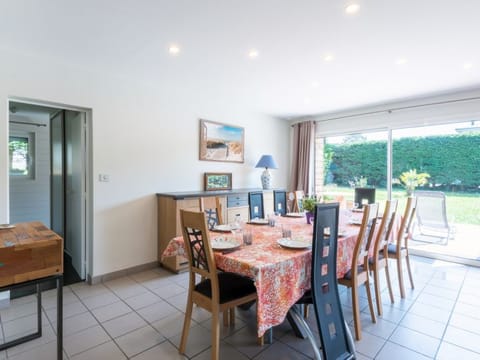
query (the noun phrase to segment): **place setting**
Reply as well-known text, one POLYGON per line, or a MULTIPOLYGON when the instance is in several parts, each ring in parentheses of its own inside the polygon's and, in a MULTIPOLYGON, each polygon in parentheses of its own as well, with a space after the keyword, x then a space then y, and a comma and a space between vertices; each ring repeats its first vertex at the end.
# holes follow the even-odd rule
POLYGON ((211 246, 214 251, 229 252, 234 251, 240 248, 242 244, 239 240, 233 237, 225 237, 222 236, 214 238, 211 241, 211 246))
POLYGON ((257 225, 269 225, 269 221, 268 219, 254 218, 249 221, 248 224, 257 225))
POLYGON ((311 246, 311 242, 306 241, 302 238, 293 238, 292 235, 292 231, 291 227, 287 224, 282 224, 282 237, 279 239, 277 239, 277 244, 281 246, 282 248, 293 249, 303 249, 310 248, 311 246))

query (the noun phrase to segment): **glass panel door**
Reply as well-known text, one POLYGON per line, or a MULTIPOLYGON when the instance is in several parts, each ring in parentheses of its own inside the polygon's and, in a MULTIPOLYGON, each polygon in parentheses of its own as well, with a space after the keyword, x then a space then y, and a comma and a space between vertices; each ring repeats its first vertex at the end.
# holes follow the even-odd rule
POLYGON ((388 198, 387 185, 388 181, 387 162, 387 154, 388 134, 387 130, 379 132, 368 132, 321 138, 317 138, 317 157, 316 176, 316 193, 325 200, 339 200, 343 206, 352 206, 356 202, 360 205, 368 202, 369 197, 365 195, 370 189, 374 189, 376 202, 380 202, 380 208, 384 207, 383 202, 388 198), (354 198, 357 193, 357 199, 354 198))
MULTIPOLYGON (((476 260, 480 259, 480 244, 477 240, 480 229, 480 128, 473 122, 433 126, 428 126, 396 130, 392 131, 393 151, 392 171, 394 180, 392 196, 404 200, 407 195, 412 193, 420 195, 416 221, 412 235, 413 239, 410 244, 411 251, 418 254, 431 255, 435 254, 441 257, 453 257, 476 260), (441 210, 442 200, 438 196, 445 196, 445 213, 441 210)), ((403 204, 399 203, 399 209, 403 209, 403 204)))

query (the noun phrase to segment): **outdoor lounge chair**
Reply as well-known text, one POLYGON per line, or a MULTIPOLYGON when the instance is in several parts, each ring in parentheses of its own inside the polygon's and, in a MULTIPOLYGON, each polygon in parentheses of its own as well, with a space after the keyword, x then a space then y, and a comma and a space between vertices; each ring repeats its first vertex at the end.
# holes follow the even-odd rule
POLYGON ((413 232, 412 239, 420 241, 433 242, 440 242, 446 245, 452 233, 452 229, 448 222, 446 211, 446 198, 444 192, 434 191, 415 191, 414 195, 417 199, 416 218, 416 223, 413 232))

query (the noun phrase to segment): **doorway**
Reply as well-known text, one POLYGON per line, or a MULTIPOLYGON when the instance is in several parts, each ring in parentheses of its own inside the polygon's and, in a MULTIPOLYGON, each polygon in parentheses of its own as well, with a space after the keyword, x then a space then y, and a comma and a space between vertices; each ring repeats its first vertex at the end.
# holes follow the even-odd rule
POLYGON ((32 103, 17 101, 9 101, 9 198, 10 222, 15 223, 35 220, 40 221, 64 238, 64 281, 66 285, 87 279, 87 249, 88 219, 87 214, 89 198, 87 176, 89 160, 87 110, 58 107, 47 104, 32 103))

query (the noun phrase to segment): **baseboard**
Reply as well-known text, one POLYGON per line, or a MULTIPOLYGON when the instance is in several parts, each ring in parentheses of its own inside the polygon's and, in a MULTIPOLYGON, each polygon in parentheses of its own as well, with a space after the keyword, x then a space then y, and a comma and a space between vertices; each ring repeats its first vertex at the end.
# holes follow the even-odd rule
POLYGON ((99 284, 100 283, 118 278, 136 273, 147 270, 159 267, 158 261, 153 261, 155 262, 148 263, 117 271, 97 276, 91 277, 89 274, 87 277, 87 282, 91 285, 99 284))

